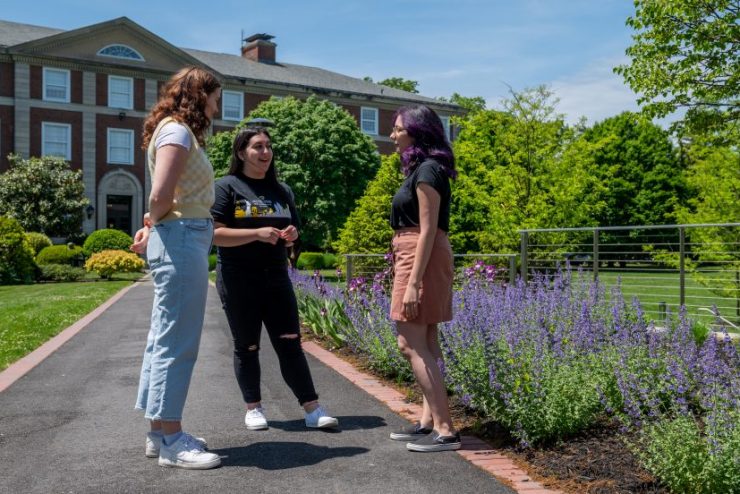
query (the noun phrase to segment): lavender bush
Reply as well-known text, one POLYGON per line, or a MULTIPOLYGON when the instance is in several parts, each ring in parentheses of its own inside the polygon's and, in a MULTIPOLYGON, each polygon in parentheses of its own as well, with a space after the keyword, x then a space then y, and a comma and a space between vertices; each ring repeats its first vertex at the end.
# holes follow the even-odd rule
MULTIPOLYGON (((467 405, 504 424, 524 446, 563 438, 593 426, 603 419, 618 420, 626 430, 638 432, 632 447, 645 466, 676 492, 740 492, 740 355, 729 338, 697 337, 693 326, 684 313, 669 316, 659 328, 646 319, 637 300, 624 301, 618 286, 609 293, 598 283, 589 283, 569 270, 512 285, 497 282, 495 270, 476 265, 466 270, 454 294, 455 320, 441 326, 441 340, 446 359, 442 366, 448 385, 467 405)), ((371 281, 356 280, 345 290, 316 287, 302 292, 303 296, 335 300, 344 310, 343 341, 355 351, 365 353, 379 372, 402 379, 412 378, 410 368, 397 349, 394 327, 388 317, 387 273, 371 281)))

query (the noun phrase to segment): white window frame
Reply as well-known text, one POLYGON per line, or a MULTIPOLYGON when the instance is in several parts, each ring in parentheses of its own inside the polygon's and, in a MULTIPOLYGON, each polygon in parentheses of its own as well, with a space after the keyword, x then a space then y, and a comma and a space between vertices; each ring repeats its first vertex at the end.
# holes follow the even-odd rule
POLYGON ((232 121, 241 121, 244 117, 244 93, 235 91, 223 90, 221 97, 222 108, 221 115, 223 120, 232 121), (232 97, 237 97, 239 104, 239 117, 228 116, 226 113, 226 104, 227 96, 232 97))
POLYGON ((108 107, 114 108, 125 109, 129 110, 133 109, 133 101, 134 83, 133 78, 129 77, 125 77, 112 75, 108 75, 108 107), (114 80, 123 81, 127 82, 130 90, 129 92, 127 101, 123 104, 113 104, 112 99, 113 99, 112 86, 111 82, 114 80))
POLYGON ((451 129, 451 120, 449 116, 440 116, 440 119, 442 123, 444 130, 448 140, 450 141, 452 140, 451 129))
POLYGON ((129 129, 109 128, 107 130, 107 163, 111 164, 128 165, 134 165, 134 131, 129 129), (113 133, 128 134, 130 141, 128 151, 128 157, 124 160, 114 160, 111 153, 112 145, 112 140, 111 136, 113 133))
POLYGON ((360 107, 360 128, 365 134, 377 136, 379 134, 378 123, 378 112, 379 114, 378 108, 370 107, 360 107), (365 111, 369 111, 373 113, 373 119, 366 119, 364 115, 365 111), (372 130, 366 129, 365 126, 366 123, 371 123, 373 126, 372 130))
POLYGON ((42 156, 61 156, 57 154, 52 155, 47 152, 47 141, 46 139, 47 129, 51 127, 63 128, 66 132, 66 149, 65 154, 61 157, 68 161, 71 161, 71 125, 69 124, 50 122, 42 122, 41 127, 41 138, 42 150, 41 152, 42 156))
POLYGON ((130 46, 119 43, 115 43, 107 45, 99 50, 97 53, 98 56, 108 57, 126 60, 132 60, 141 62, 145 62, 144 57, 136 50, 130 46), (119 54, 104 53, 112 49, 118 49, 119 52, 125 53, 126 54, 117 53, 119 54))
POLYGON ((42 99, 46 101, 69 103, 70 101, 70 79, 71 81, 70 70, 45 67, 43 68, 42 83, 42 99), (51 73, 56 73, 63 74, 65 78, 65 97, 55 97, 47 95, 47 85, 50 72, 51 73))

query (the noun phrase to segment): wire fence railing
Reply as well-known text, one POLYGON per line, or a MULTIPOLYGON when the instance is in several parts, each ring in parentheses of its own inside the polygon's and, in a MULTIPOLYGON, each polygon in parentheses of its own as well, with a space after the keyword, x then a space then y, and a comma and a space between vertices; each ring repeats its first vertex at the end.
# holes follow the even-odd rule
POLYGON ((663 319, 667 311, 677 312, 684 305, 688 314, 712 327, 725 327, 733 331, 740 329, 740 223, 643 226, 558 229, 530 229, 521 231, 520 275, 529 279, 536 273, 543 273, 561 268, 568 263, 582 276, 592 277, 610 288, 619 288, 627 299, 637 297, 646 313, 656 319, 663 319))
MULTIPOLYGON (((740 223, 548 229, 530 229, 521 231, 520 253, 506 253, 454 254, 455 269, 459 275, 479 261, 496 267, 497 279, 514 282, 518 276, 527 281, 536 275, 552 273, 569 265, 579 278, 597 279, 610 290, 619 289, 626 300, 638 299, 646 315, 657 321, 663 320, 668 312, 677 313, 683 306, 691 317, 702 322, 712 329, 727 329, 732 332, 740 332, 740 223)), ((370 279, 391 266, 387 254, 349 254, 345 256, 347 281, 359 277, 370 279)))

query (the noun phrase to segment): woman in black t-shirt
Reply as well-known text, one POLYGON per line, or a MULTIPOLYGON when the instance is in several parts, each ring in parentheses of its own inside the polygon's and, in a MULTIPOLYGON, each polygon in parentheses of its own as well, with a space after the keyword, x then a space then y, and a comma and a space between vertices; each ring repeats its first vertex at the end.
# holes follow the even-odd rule
POLYGON ((453 427, 443 378, 437 362, 443 358, 438 339, 438 323, 452 320, 452 296, 453 258, 448 236, 451 194, 449 179, 455 177, 454 158, 441 121, 435 112, 424 105, 399 109, 394 116, 394 126, 390 136, 397 146, 406 178, 392 200, 391 225, 395 233, 392 241, 394 274, 390 317, 396 322, 399 350, 409 361, 424 396, 422 414, 418 422, 390 434, 391 439, 407 441, 407 450, 423 452, 454 450, 461 448, 460 436, 453 427))
POLYGON ((261 402, 259 351, 261 331, 263 323, 278 357, 282 376, 304 409, 306 427, 330 428, 338 426, 337 419, 328 415, 319 403, 307 362, 300 343, 300 326, 296 299, 288 272, 287 247, 298 239, 299 222, 291 189, 277 180, 270 137, 265 128, 251 127, 239 132, 233 144, 231 165, 227 176, 216 182, 216 199, 211 211, 214 221, 214 244, 218 247, 217 288, 234 340, 234 369, 246 406, 245 424, 249 430, 267 429, 268 425, 261 402))

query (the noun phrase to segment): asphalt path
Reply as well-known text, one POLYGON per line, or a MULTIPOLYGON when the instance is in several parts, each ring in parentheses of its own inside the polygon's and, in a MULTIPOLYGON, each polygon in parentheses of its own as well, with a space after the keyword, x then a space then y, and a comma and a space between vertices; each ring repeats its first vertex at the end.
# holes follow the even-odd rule
POLYGON ((231 337, 214 288, 210 288, 203 336, 183 420, 185 430, 207 439, 210 449, 222 456, 222 467, 205 472, 159 467, 156 460, 144 457, 144 439, 147 426, 142 413, 133 409, 151 309, 152 289, 150 282, 140 282, 92 323, 0 395, 0 493, 204 493, 217 492, 286 493, 510 493, 515 492, 453 452, 423 454, 406 451, 404 443, 388 440, 390 431, 407 422, 371 396, 309 355, 309 363, 321 402, 341 422, 338 432, 305 429, 302 409, 280 376, 276 357, 265 333, 262 339, 262 396, 270 428, 266 431, 248 431, 243 424, 244 407, 233 373, 231 337))

